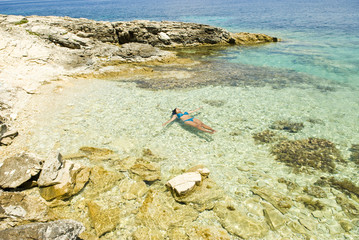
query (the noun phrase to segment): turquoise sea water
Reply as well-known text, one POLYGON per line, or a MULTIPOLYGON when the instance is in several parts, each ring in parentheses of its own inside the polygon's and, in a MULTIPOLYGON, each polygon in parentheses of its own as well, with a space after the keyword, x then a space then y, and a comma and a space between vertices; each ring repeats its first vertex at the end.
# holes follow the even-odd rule
POLYGON ((235 32, 243 31, 264 33, 281 38, 283 42, 262 47, 236 47, 225 50, 219 58, 224 61, 259 66, 264 66, 305 73, 322 78, 359 86, 359 2, 355 0, 326 0, 313 1, 309 0, 292 1, 272 0, 267 1, 231 0, 220 1, 208 0, 187 0, 183 1, 167 0, 154 1, 150 0, 129 1, 99 0, 85 1, 81 0, 69 1, 8 1, 0 1, 0 14, 39 15, 51 15, 90 18, 88 19, 116 21, 139 19, 158 20, 168 20, 196 22, 219 26, 235 32))

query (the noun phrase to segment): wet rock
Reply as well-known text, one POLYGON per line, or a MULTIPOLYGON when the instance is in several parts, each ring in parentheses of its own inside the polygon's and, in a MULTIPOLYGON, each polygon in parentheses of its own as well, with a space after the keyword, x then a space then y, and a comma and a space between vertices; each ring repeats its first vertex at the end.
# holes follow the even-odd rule
POLYGON ((147 195, 145 199, 136 216, 136 220, 137 224, 144 226, 151 229, 156 229, 166 231, 174 227, 179 227, 184 226, 190 223, 195 220, 198 216, 198 212, 192 208, 186 205, 180 204, 175 201, 170 194, 167 194, 163 192, 155 191, 150 191, 147 195))
POLYGON ((140 181, 135 181, 131 179, 125 179, 120 182, 119 187, 121 193, 124 199, 129 200, 131 200, 139 198, 145 195, 149 190, 149 189, 145 183, 146 182, 140 181))
POLYGON ((352 230, 354 226, 350 221, 346 220, 340 220, 339 223, 342 228, 347 232, 351 231, 352 230))
POLYGON ((205 210, 209 210, 214 208, 215 204, 218 200, 222 199, 224 195, 223 191, 219 188, 215 182, 209 178, 205 178, 201 183, 201 185, 196 187, 195 190, 184 195, 180 195, 174 194, 174 197, 176 201, 188 205, 201 212, 205 210))
POLYGON ((90 147, 84 146, 79 149, 79 155, 81 155, 83 154, 92 161, 99 162, 103 161, 107 161, 113 159, 117 157, 114 151, 104 148, 100 148, 90 147))
POLYGON ((59 175, 60 171, 60 170, 63 166, 62 155, 60 154, 56 154, 56 155, 45 160, 45 163, 44 163, 39 177, 37 181, 38 185, 42 187, 53 185, 60 183, 60 179, 57 179, 59 175))
POLYGON ((113 188, 119 181, 125 177, 124 174, 118 172, 110 171, 107 170, 102 167, 98 166, 96 166, 91 169, 90 179, 86 190, 84 193, 86 197, 93 197, 98 194, 104 192, 105 192, 113 188))
POLYGON ((14 228, 10 228, 2 231, 0 231, 0 239, 13 240, 20 240, 18 239, 27 240, 39 239, 54 240, 76 240, 79 234, 84 231, 84 227, 81 223, 71 220, 59 220, 55 221, 46 223, 35 223, 19 226, 14 228))
POLYGON ((326 192, 319 186, 314 186, 315 185, 307 187, 306 187, 302 190, 309 195, 313 196, 317 198, 326 198, 327 196, 326 192))
POLYGON ((257 220, 249 217, 245 214, 233 208, 228 206, 227 202, 221 202, 216 204, 214 211, 219 219, 219 221, 224 228, 230 233, 244 239, 256 238, 260 238, 264 236, 268 231, 268 226, 264 223, 257 220))
POLYGON ((282 213, 285 214, 291 208, 293 204, 290 198, 281 194, 277 192, 272 189, 263 188, 257 187, 253 187, 252 190, 253 193, 260 196, 263 199, 269 202, 270 203, 277 209, 282 213))
POLYGON ((272 129, 278 130, 282 130, 287 131, 291 133, 296 133, 300 131, 304 128, 304 124, 303 123, 299 123, 287 121, 276 121, 269 127, 272 129))
POLYGON ((289 180, 283 178, 279 178, 278 181, 279 183, 283 183, 287 185, 287 189, 291 191, 292 191, 299 187, 300 186, 296 183, 289 180))
POLYGON ((2 215, 0 223, 0 229, 3 229, 9 226, 13 226, 19 224, 17 223, 32 221, 45 221, 47 218, 48 208, 44 200, 38 197, 33 196, 18 192, 0 192, 0 214, 2 215))
POLYGON ((298 202, 302 202, 305 206, 307 208, 312 211, 321 210, 323 210, 325 206, 323 203, 318 200, 315 200, 311 197, 307 195, 303 195, 296 198, 297 203, 298 202))
POLYGON ((347 194, 353 194, 358 197, 359 197, 359 187, 357 186, 351 181, 349 179, 339 180, 333 177, 331 177, 328 181, 330 185, 331 186, 347 194))
POLYGON ((303 235, 308 237, 308 232, 306 228, 301 224, 300 223, 300 222, 296 220, 291 220, 293 221, 290 221, 287 225, 292 231, 296 233, 303 234, 303 235))
POLYGON ((280 41, 280 39, 263 34, 259 34, 240 32, 242 33, 235 33, 231 35, 234 40, 234 43, 239 45, 248 44, 254 44, 270 42, 276 42, 280 41))
POLYGON ((175 196, 180 197, 178 196, 183 196, 191 192, 195 187, 196 186, 200 185, 203 180, 209 175, 210 171, 205 166, 201 165, 198 165, 191 168, 185 173, 177 176, 173 178, 166 183, 166 185, 172 192, 175 196))
POLYGON ((3 163, 1 164, 0 169, 0 188, 16 188, 20 186, 35 176, 38 175, 42 167, 43 161, 39 159, 34 155, 27 153, 21 153, 9 158, 5 159, 3 163))
POLYGON ((262 204, 264 208, 264 211, 263 209, 264 216, 268 225, 271 229, 272 231, 276 231, 281 227, 287 222, 287 220, 284 215, 270 204, 265 202, 262 202, 262 204))
POLYGON ((354 162, 358 165, 359 165, 359 144, 353 144, 349 150, 351 151, 351 153, 350 160, 354 162))
POLYGON ((200 173, 196 172, 188 172, 175 177, 167 182, 166 186, 170 188, 174 193, 177 196, 185 195, 186 194, 193 190, 195 186, 200 184, 202 180, 202 177, 200 173))
POLYGON ((343 194, 337 194, 336 197, 336 202, 341 206, 343 211, 351 218, 358 218, 359 216, 359 204, 356 202, 348 198, 343 194))
POLYGON ((275 156, 277 161, 283 162, 290 166, 298 168, 305 167, 312 167, 323 171, 332 172, 335 170, 335 162, 342 162, 344 161, 339 151, 333 143, 325 139, 311 138, 306 139, 291 141, 290 140, 282 141, 271 148, 271 153, 275 156))
POLYGON ((40 188, 40 193, 43 198, 48 201, 55 199, 67 199, 78 193, 85 185, 89 181, 90 169, 74 163, 69 161, 66 161, 63 168, 59 174, 58 181, 61 183, 46 187, 40 188))
POLYGON ((161 179, 161 176, 160 165, 140 158, 141 159, 137 159, 135 163, 129 170, 132 176, 137 177, 144 181, 152 182, 161 179))
POLYGON ((208 226, 197 224, 192 224, 184 228, 174 228, 168 231, 167 234, 169 239, 173 240, 194 239, 219 240, 228 240, 232 239, 228 232, 224 229, 216 226, 208 226))
POLYGON ((105 209, 101 207, 93 201, 90 201, 87 203, 90 220, 91 218, 92 225, 96 231, 98 237, 102 236, 102 235, 115 229, 116 227, 120 222, 120 209, 118 208, 105 209))
POLYGON ((148 228, 149 227, 140 226, 133 232, 132 236, 133 240, 140 240, 147 239, 156 240, 160 240, 165 239, 164 236, 164 235, 160 230, 156 229, 148 228))

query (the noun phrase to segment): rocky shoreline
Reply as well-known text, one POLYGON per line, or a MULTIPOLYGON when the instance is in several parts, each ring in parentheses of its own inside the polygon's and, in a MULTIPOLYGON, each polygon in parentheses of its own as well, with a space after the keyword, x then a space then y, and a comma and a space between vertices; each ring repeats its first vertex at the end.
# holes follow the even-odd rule
MULTIPOLYGON (((16 130, 18 115, 27 105, 27 100, 42 93, 42 87, 57 82, 70 83, 78 78, 147 77, 151 80, 159 75, 148 66, 195 65, 195 60, 178 58, 174 49, 191 47, 226 46, 245 44, 259 44, 279 41, 279 39, 261 34, 231 33, 223 29, 201 24, 190 23, 138 21, 113 23, 63 17, 15 16, 0 15, 0 108, 1 145, 0 174, 0 239, 68 239, 262 239, 316 239, 316 232, 321 236, 340 236, 354 240, 359 216, 358 187, 348 180, 329 176, 338 166, 342 168, 348 163, 333 143, 324 139, 312 138, 293 141, 284 138, 277 132, 284 131, 296 133, 302 130, 304 124, 281 121, 275 122, 265 131, 256 133, 253 137, 256 142, 268 146, 276 160, 299 171, 321 171, 322 178, 304 187, 296 185, 295 181, 263 175, 261 180, 248 183, 252 170, 247 166, 237 167, 242 174, 237 181, 249 188, 250 197, 235 198, 225 193, 210 177, 210 170, 203 165, 170 172, 171 178, 163 178, 160 165, 161 157, 144 148, 142 155, 123 158, 110 149, 83 146, 76 153, 54 153, 44 158, 27 151, 12 148, 12 142, 27 129, 16 130)), ((352 160, 357 162, 357 143, 352 148, 352 160)), ((162 73, 162 77, 178 75, 178 70, 167 75, 162 73)), ((263 173, 254 171, 258 176, 263 173)))

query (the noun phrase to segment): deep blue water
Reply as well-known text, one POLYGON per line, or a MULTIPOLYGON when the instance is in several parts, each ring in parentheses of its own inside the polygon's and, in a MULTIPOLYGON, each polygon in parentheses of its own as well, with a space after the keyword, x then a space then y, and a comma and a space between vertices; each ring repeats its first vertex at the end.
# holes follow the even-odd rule
POLYGON ((119 21, 136 19, 184 21, 204 23, 225 28, 235 32, 243 31, 264 33, 281 38, 284 42, 257 47, 237 47, 226 50, 219 58, 225 61, 258 66, 263 66, 286 70, 292 70, 335 81, 359 85, 359 0, 266 0, 226 0, 222 1, 214 0, 184 0, 180 1, 172 0, 135 0, 131 1, 119 0, 87 0, 57 1, 53 0, 23 1, 14 1, 0 0, 0 14, 33 15, 54 15, 59 16, 82 17, 97 20, 119 21))

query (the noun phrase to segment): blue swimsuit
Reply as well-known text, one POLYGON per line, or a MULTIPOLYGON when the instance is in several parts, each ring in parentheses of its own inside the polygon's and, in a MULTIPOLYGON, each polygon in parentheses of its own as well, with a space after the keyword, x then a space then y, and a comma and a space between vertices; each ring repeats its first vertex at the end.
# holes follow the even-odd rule
MULTIPOLYGON (((179 119, 183 116, 186 115, 190 115, 186 112, 182 113, 178 113, 177 116, 179 119)), ((193 117, 185 120, 181 120, 184 122, 188 121, 192 121, 192 123, 194 118, 193 117)))

